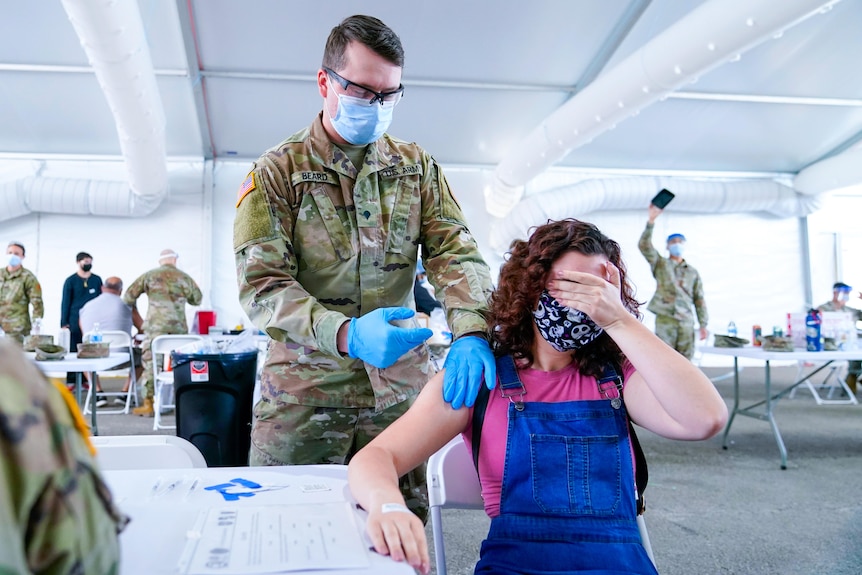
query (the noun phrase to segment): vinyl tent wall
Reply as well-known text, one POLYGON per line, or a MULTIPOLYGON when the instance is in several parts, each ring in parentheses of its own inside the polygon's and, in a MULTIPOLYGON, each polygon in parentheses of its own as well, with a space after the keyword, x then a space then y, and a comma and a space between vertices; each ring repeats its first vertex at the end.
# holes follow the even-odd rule
MULTIPOLYGON (((75 271, 74 254, 83 249, 94 255, 94 271, 103 277, 119 275, 127 285, 142 272, 156 266, 159 251, 170 246, 180 254, 179 266, 197 280, 205 294, 205 305, 217 311, 220 326, 250 325, 238 302, 232 236, 237 189, 252 164, 251 161, 170 162, 168 166, 171 191, 152 215, 141 218, 80 216, 44 213, 33 213, 0 222, 0 242, 16 239, 27 246, 25 266, 34 271, 42 284, 46 308, 45 326, 49 333, 57 333, 63 280, 75 271)), ((664 240, 670 232, 682 232, 688 237, 687 259, 700 271, 704 279, 712 332, 723 333, 729 320, 734 320, 743 336, 755 322, 767 330, 774 325, 783 325, 787 311, 802 311, 805 306, 805 286, 808 279, 802 223, 797 217, 781 218, 763 213, 706 214, 674 211, 672 204, 657 222, 653 242, 664 253, 664 240)), ((862 207, 862 199, 851 197, 825 201, 822 209, 808 218, 817 225, 810 226, 814 303, 829 300, 835 271, 833 239, 836 233, 850 238, 856 227, 852 217, 839 214, 862 207)), ((646 206, 640 209, 610 210, 568 215, 592 222, 620 244, 639 300, 646 303, 654 292, 655 282, 636 244, 646 221, 646 206)), ((492 170, 453 166, 443 168, 495 278, 504 254, 489 247, 493 218, 484 212, 482 189, 492 170)), ((121 162, 58 162, 55 168, 74 175, 75 171, 112 179, 125 170, 121 162)), ((564 170, 552 171, 547 176, 556 186, 581 181, 587 176, 564 170)), ((726 358, 705 356, 703 365, 725 365, 726 358)), ((862 277, 844 275, 843 280, 862 289, 862 277)), ((655 317, 644 308, 644 323, 652 328, 655 317)), ((13 170, 0 164, 0 183, 13 170)), ((612 174, 591 174, 587 177, 608 177, 612 174)), ((190 323, 195 308, 187 309, 190 323)), ((845 240, 844 251, 853 249, 845 240)), ((147 308, 142 297, 140 310, 147 308)))

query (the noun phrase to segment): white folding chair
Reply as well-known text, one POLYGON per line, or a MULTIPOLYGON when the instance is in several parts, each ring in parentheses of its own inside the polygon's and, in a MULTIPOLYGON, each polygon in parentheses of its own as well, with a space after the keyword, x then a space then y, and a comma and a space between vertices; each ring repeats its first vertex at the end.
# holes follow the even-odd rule
POLYGON ((136 436, 94 436, 90 438, 97 451, 96 458, 101 470, 169 469, 203 468, 207 466, 205 459, 195 445, 182 438, 166 435, 141 435, 136 436))
MULTIPOLYGON (((430 457, 427 466, 427 477, 430 513, 431 517, 436 571, 437 575, 447 575, 442 519, 442 507, 462 509, 484 509, 484 504, 481 494, 481 488, 471 454, 460 435, 454 438, 430 457)), ((639 515, 637 519, 643 545, 651 561, 655 562, 643 515, 639 515)))
MULTIPOLYGON (((817 405, 857 405, 858 401, 854 394, 845 381, 846 369, 849 364, 845 361, 836 361, 825 367, 820 367, 822 362, 817 363, 798 361, 796 380, 801 381, 804 376, 804 386, 810 391, 817 405), (818 384, 812 381, 812 369, 818 371, 823 368, 827 371, 825 376, 818 384), (839 392, 838 398, 833 399, 835 392, 839 392), (807 369, 810 375, 805 375, 807 369)), ((794 398, 798 387, 794 387, 788 395, 788 398, 794 398)))
POLYGON ((164 401, 163 394, 174 397, 173 385, 174 381, 174 375, 172 370, 165 370, 165 364, 170 365, 170 352, 186 344, 202 340, 202 336, 191 334, 182 334, 180 335, 164 335, 155 337, 151 343, 154 390, 154 419, 153 430, 166 429, 175 429, 177 425, 166 425, 162 423, 161 416, 162 409, 175 408, 175 401, 164 401), (166 385, 170 389, 165 389, 166 385))
POLYGON ((472 460, 472 456, 460 435, 454 438, 430 457, 427 466, 427 480, 436 568, 437 575, 446 575, 447 571, 442 522, 442 507, 462 509, 484 509, 479 480, 472 460))
MULTIPOLYGON (((125 396, 124 407, 116 409, 100 409, 98 413, 107 414, 128 414, 132 399, 138 404, 136 389, 137 384, 134 363, 133 339, 129 333, 119 330, 102 331, 103 342, 109 342, 111 350, 118 350, 129 354, 129 365, 128 372, 130 381, 128 391, 124 392, 96 391, 97 395, 109 397, 118 397, 125 396)), ((85 415, 91 413, 91 396, 96 386, 89 385, 83 411, 85 415)), ((84 334, 84 341, 89 339, 90 331, 84 334)), ((108 370, 112 372, 125 371, 125 367, 121 370, 108 370)), ((95 376, 99 378, 99 372, 95 376)))

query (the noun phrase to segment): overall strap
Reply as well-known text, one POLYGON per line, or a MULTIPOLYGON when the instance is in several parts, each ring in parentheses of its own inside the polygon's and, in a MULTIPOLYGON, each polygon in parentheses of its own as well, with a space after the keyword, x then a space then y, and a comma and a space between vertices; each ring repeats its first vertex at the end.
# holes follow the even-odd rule
MULTIPOLYGON (((513 357, 509 355, 505 355, 495 358, 498 379, 503 397, 511 398, 515 395, 523 396, 526 392, 522 383, 519 378, 513 357)), ((481 385, 474 407, 472 418, 472 452, 474 465, 478 474, 478 466, 479 450, 485 413, 490 395, 490 391, 485 385, 481 385)), ((523 410, 522 402, 512 400, 516 405, 521 404, 523 410)))
MULTIPOLYGON (((635 459, 637 496, 637 511, 638 515, 644 514, 645 508, 644 491, 648 482, 648 468, 644 453, 634 429, 631 420, 627 415, 626 419, 635 459)), ((622 401, 623 380, 612 363, 604 364, 602 377, 597 380, 598 389, 601 395, 610 400, 614 409, 619 409, 622 401)))
MULTIPOLYGON (((626 417, 631 442, 634 454, 636 471, 635 476, 637 491, 637 513, 642 515, 645 510, 644 492, 648 482, 648 468, 644 453, 631 422, 630 418, 626 417)), ((521 394, 525 393, 523 384, 518 375, 513 358, 509 355, 496 357, 497 373, 503 396, 511 398, 518 389, 521 394)), ((484 419, 490 394, 487 386, 481 385, 474 407, 472 421, 472 453, 474 465, 478 473, 479 452, 484 419)), ((612 404, 617 403, 614 407, 618 409, 622 400, 623 379, 617 372, 613 364, 609 363, 603 367, 603 375, 597 381, 600 393, 611 400, 612 404), (614 397, 608 396, 615 392, 614 397)))

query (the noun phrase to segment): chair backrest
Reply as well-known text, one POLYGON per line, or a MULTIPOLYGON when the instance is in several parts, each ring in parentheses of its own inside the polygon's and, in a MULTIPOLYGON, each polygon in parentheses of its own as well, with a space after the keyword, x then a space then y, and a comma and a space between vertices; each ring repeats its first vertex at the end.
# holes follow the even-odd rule
POLYGON ((122 348, 122 350, 131 353, 132 339, 130 334, 121 330, 110 330, 102 332, 103 340, 105 342, 109 342, 111 348, 116 349, 122 348))
POLYGON ((481 495, 481 488, 473 462, 471 454, 460 435, 453 439, 430 457, 427 466, 429 501, 431 507, 437 506, 466 509, 482 509, 484 505, 481 495))
POLYGON ((90 438, 97 451, 97 460, 102 470, 116 470, 198 468, 207 467, 204 457, 192 443, 182 438, 168 435, 137 435, 135 436, 94 436, 90 438))
POLYGON ((483 509, 480 485, 471 454, 460 435, 454 438, 429 458, 426 472, 435 556, 436 571, 438 575, 446 575, 447 571, 441 509, 445 507, 464 509, 483 509))
POLYGON ((198 341, 202 339, 201 335, 189 334, 179 334, 175 335, 163 335, 155 337, 151 344, 151 351, 153 355, 153 362, 154 376, 157 376, 159 372, 164 371, 164 360, 159 361, 156 356, 160 354, 168 354, 172 351, 187 344, 198 341))
MULTIPOLYGON (((436 571, 438 575, 447 575, 441 508, 445 507, 463 509, 484 509, 484 504, 481 494, 481 488, 470 451, 460 435, 454 438, 429 458, 427 465, 427 482, 434 544, 436 571)), ((643 515, 638 515, 638 526, 645 549, 651 561, 655 564, 652 550, 643 515)))
MULTIPOLYGON (((135 380, 135 375, 134 371, 131 367, 134 358, 133 343, 132 337, 130 333, 120 330, 108 330, 102 332, 102 341, 110 343, 110 348, 115 351, 121 351, 129 354, 129 368, 116 368, 105 371, 109 372, 123 372, 128 371, 133 381, 135 380)), ((92 332, 86 332, 83 336, 83 340, 87 341, 92 332)))

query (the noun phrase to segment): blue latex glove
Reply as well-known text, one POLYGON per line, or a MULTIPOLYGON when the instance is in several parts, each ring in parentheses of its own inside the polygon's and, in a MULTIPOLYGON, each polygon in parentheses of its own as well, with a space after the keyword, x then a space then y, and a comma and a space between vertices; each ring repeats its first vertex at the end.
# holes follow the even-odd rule
POLYGON ((458 339, 451 345, 444 364, 445 373, 443 388, 443 396, 445 401, 451 403, 453 409, 458 409, 463 405, 469 408, 473 406, 479 391, 483 376, 488 389, 493 389, 496 385, 496 366, 495 359, 488 343, 484 338, 476 336, 466 336, 458 339))
POLYGON ((422 343, 433 335, 433 331, 427 328, 404 328, 393 325, 389 321, 414 317, 415 312, 408 308, 396 307, 377 309, 361 317, 351 319, 348 329, 348 356, 362 360, 378 368, 386 368, 392 365, 406 352, 422 343))

